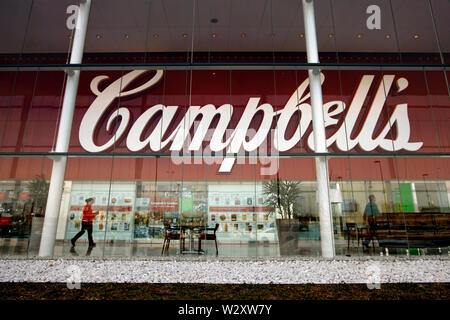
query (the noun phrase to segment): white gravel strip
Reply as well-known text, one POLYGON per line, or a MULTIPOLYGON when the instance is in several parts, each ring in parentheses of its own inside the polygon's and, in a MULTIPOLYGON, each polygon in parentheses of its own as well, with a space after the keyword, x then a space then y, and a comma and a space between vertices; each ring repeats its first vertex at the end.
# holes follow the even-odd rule
POLYGON ((81 283, 182 283, 255 284, 296 284, 313 283, 317 284, 334 283, 404 283, 419 282, 423 283, 438 282, 450 282, 450 259, 380 260, 280 260, 246 261, 209 260, 201 261, 165 260, 77 260, 57 259, 43 260, 12 259, 10 260, 0 260, 0 282, 68 282, 69 277, 73 276, 75 280, 79 279, 81 283))

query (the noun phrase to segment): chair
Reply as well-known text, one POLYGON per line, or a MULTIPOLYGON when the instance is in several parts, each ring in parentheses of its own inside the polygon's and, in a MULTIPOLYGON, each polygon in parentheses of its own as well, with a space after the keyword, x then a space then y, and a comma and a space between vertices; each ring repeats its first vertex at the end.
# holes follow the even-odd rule
POLYGON ((360 241, 365 238, 370 238, 372 241, 372 247, 375 248, 374 241, 374 235, 371 231, 369 227, 358 227, 356 223, 346 223, 346 229, 348 243, 347 250, 351 249, 350 248, 350 239, 357 239, 357 243, 358 249, 360 245, 360 241))
POLYGON ((168 222, 164 222, 164 232, 165 236, 164 240, 161 254, 163 255, 164 253, 168 254, 169 249, 171 240, 178 240, 182 241, 182 246, 184 251, 184 245, 185 245, 183 236, 182 238, 181 235, 181 228, 177 227, 172 227, 168 222))
POLYGON ((201 241, 204 240, 213 240, 215 241, 216 251, 216 256, 218 256, 218 247, 216 235, 217 229, 218 231, 219 224, 217 223, 214 228, 206 228, 204 233, 201 234, 199 238, 199 253, 201 249, 201 241), (209 232, 214 232, 212 233, 207 233, 209 232))

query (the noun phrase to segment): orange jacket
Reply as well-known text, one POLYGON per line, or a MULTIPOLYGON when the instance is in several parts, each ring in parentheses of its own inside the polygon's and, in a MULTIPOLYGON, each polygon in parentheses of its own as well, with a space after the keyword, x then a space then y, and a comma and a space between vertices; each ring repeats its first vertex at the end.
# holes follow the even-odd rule
POLYGON ((86 204, 83 209, 83 216, 82 221, 88 222, 92 222, 95 218, 95 217, 98 213, 99 212, 93 213, 91 206, 88 204, 86 204))

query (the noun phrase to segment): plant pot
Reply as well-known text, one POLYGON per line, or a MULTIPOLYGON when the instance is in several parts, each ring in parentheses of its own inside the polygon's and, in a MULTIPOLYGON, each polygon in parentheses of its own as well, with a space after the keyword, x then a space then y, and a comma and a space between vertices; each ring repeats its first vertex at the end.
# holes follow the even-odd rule
POLYGON ((42 232, 42 230, 44 222, 44 217, 39 217, 33 216, 32 219, 31 232, 30 230, 29 243, 28 250, 32 252, 33 253, 37 252, 39 250, 42 232))
POLYGON ((300 225, 298 219, 276 219, 277 232, 280 252, 280 255, 293 255, 298 254, 299 249, 298 244, 300 229, 299 230, 300 225))

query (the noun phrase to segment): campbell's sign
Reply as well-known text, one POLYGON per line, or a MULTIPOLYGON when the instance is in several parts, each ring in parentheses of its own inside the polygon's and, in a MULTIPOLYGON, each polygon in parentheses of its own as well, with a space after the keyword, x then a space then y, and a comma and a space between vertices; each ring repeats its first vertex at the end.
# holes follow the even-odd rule
MULTIPOLYGON (((133 88, 132 86, 136 79, 150 71, 136 70, 128 73, 112 82, 101 90, 102 82, 111 79, 104 75, 95 77, 90 84, 90 89, 97 96, 83 116, 79 129, 79 140, 82 147, 89 152, 102 152, 112 147, 117 140, 125 138, 127 149, 134 153, 148 149, 154 152, 165 150, 173 152, 200 150, 208 141, 208 151, 235 154, 242 151, 254 152, 261 148, 266 140, 270 140, 270 148, 278 152, 290 151, 304 137, 309 148, 314 151, 314 139, 310 129, 312 120, 312 109, 310 103, 309 82, 308 77, 300 84, 285 103, 283 108, 274 109, 272 105, 263 101, 257 96, 249 96, 244 110, 234 128, 229 129, 234 110, 233 105, 228 103, 217 106, 213 104, 195 105, 189 106, 182 119, 177 121, 177 115, 183 108, 178 105, 156 104, 147 108, 137 119, 133 120, 128 108, 123 104, 117 108, 116 101, 148 90, 163 79, 165 73, 161 70, 157 70, 151 79, 133 88), (118 123, 113 134, 109 140, 101 144, 96 143, 95 134, 101 125, 102 119, 109 114, 105 130, 111 130, 114 122, 118 123), (294 115, 298 116, 294 132, 286 138, 286 130, 294 115), (257 114, 260 122, 258 129, 250 128, 257 114), (146 130, 153 121, 157 121, 150 133, 146 130), (214 129, 210 128, 213 120, 219 118, 214 129), (191 127, 194 131, 191 137, 191 127), (272 127, 274 120, 276 125, 272 127)), ((327 147, 333 146, 342 151, 349 151, 357 147, 364 151, 371 151, 379 148, 385 151, 416 151, 422 147, 423 142, 410 140, 411 129, 408 114, 408 105, 404 103, 396 104, 390 111, 390 116, 380 130, 376 130, 388 96, 392 93, 397 94, 409 87, 407 78, 386 74, 377 83, 373 74, 362 75, 349 105, 342 101, 337 100, 324 103, 323 107, 325 127, 335 126, 341 122, 332 135, 327 138, 327 147), (362 121, 360 117, 361 110, 372 86, 376 86, 375 94, 371 98, 370 107, 362 121), (343 116, 345 121, 338 121, 343 116)), ((229 172, 233 168, 236 158, 226 157, 221 162, 219 172, 229 172)), ((322 72, 321 77, 322 85, 327 86, 326 77, 322 72)))

